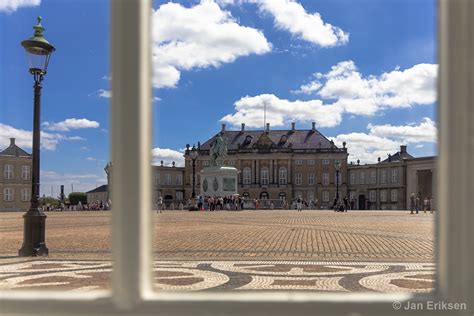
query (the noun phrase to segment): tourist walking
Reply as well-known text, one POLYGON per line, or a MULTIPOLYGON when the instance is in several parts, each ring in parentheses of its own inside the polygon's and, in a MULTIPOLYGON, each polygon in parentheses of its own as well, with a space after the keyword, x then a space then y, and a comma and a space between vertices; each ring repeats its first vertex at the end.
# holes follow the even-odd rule
POLYGON ((296 202, 297 210, 299 212, 303 211, 302 210, 303 202, 301 198, 299 196, 296 202))
POLYGON ((420 213, 419 212, 420 206, 420 199, 418 195, 417 194, 415 201, 416 214, 420 213))
POLYGON ((414 214, 415 206, 416 201, 414 200, 416 200, 415 195, 413 192, 410 197, 410 209, 411 213, 409 214, 414 214))
POLYGON ((161 196, 159 196, 157 201, 157 205, 158 209, 157 208, 157 213, 162 213, 163 199, 161 196))

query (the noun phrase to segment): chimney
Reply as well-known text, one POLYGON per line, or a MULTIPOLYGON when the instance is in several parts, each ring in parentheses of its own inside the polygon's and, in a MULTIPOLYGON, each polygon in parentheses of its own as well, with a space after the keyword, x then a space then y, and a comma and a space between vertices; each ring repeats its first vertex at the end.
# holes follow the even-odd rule
POLYGON ((405 145, 401 145, 400 148, 400 152, 402 153, 406 153, 407 151, 407 146, 405 145))
POLYGON ((270 123, 266 123, 266 131, 269 132, 270 130, 270 123))
POLYGON ((294 131, 295 131, 295 122, 292 122, 291 125, 292 126, 291 130, 294 131))
POLYGON ((381 158, 379 156, 378 158, 378 162, 380 163, 381 162, 381 158))
POLYGON ((316 129, 315 122, 312 122, 312 130, 315 131, 316 129))
POLYGON ((10 146, 11 146, 15 145, 15 138, 10 138, 10 146))
POLYGON ((241 132, 244 132, 245 130, 245 123, 241 123, 241 132))
POLYGON ((224 132, 225 132, 226 126, 224 122, 222 125, 221 131, 224 132))

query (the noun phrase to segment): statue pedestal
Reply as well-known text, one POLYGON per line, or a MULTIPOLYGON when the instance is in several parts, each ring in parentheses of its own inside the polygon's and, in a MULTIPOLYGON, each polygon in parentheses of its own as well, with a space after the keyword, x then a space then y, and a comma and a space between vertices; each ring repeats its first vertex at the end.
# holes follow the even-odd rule
POLYGON ((222 197, 237 194, 238 174, 239 171, 234 167, 222 166, 213 166, 204 168, 200 173, 200 189, 201 195, 206 196, 220 196, 222 197))

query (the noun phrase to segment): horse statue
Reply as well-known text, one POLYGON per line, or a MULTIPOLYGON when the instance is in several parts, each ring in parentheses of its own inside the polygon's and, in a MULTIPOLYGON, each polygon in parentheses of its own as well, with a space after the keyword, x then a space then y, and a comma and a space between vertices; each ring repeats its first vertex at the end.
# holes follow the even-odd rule
POLYGON ((227 146, 226 142, 222 136, 223 135, 218 135, 215 140, 210 149, 210 165, 213 166, 218 166, 222 165, 223 161, 223 158, 227 156, 227 146))

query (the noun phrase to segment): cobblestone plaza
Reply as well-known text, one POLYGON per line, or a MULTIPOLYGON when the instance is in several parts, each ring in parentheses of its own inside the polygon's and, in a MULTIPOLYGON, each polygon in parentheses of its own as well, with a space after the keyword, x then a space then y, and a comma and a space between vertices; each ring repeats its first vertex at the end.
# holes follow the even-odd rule
MULTIPOLYGON (((414 215, 400 211, 350 211, 346 213, 337 213, 329 211, 305 211, 301 213, 281 210, 277 211, 205 212, 192 212, 170 211, 159 214, 154 213, 154 240, 153 244, 155 283, 159 290, 244 290, 248 289, 279 290, 293 289, 297 290, 340 291, 427 292, 434 287, 435 270, 434 263, 434 215, 429 213, 414 215)), ((65 288, 71 290, 91 290, 109 287, 111 264, 110 229, 111 212, 48 212, 46 245, 50 248, 50 256, 36 259, 16 257, 22 241, 22 213, 0 213, 0 237, 2 244, 0 251, 0 288, 49 288, 65 288)))

